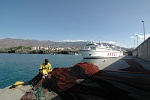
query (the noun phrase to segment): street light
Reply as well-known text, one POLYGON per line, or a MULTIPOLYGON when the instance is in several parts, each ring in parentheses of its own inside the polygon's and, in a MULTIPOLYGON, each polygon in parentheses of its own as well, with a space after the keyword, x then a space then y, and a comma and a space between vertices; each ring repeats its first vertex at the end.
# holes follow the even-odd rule
POLYGON ((145 28, 144 21, 142 21, 143 25, 144 37, 144 42, 145 40, 145 28))
POLYGON ((137 48, 138 46, 138 35, 136 35, 137 37, 137 48))

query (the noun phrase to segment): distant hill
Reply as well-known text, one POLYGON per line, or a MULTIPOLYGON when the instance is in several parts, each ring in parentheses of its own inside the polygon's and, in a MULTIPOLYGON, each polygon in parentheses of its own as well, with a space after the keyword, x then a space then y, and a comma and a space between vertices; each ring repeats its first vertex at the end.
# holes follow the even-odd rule
MULTIPOLYGON (((86 43, 91 41, 70 41, 72 42, 68 41, 64 42, 63 41, 61 42, 47 41, 32 40, 18 39, 8 38, 4 38, 6 39, 0 39, 0 47, 3 48, 15 47, 20 46, 36 46, 36 47, 40 46, 44 46, 59 47, 68 47, 83 48, 86 44, 88 44, 86 43)), ((117 48, 121 48, 124 50, 128 50, 127 48, 123 48, 123 47, 116 46, 117 48)), ((112 44, 104 43, 105 46, 107 44, 109 46, 112 44)))
POLYGON ((36 46, 36 47, 40 46, 44 46, 59 47, 70 47, 81 48, 88 42, 83 41, 69 42, 70 41, 66 42, 61 42, 47 41, 32 40, 17 39, 7 38, 3 39, 0 39, 0 47, 6 48, 10 47, 25 46, 36 46))

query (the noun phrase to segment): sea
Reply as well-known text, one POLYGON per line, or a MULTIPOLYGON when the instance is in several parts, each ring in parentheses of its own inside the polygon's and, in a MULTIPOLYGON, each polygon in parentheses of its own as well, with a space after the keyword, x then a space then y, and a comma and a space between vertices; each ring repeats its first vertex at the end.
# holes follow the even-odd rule
POLYGON ((60 54, 53 55, 49 54, 24 54, 6 53, 0 53, 0 89, 5 88, 5 87, 13 85, 16 81, 20 81, 27 82, 33 78, 34 76, 38 74, 38 71, 40 64, 44 62, 44 59, 49 59, 49 61, 51 64, 53 69, 56 68, 60 68, 65 67, 63 68, 70 67, 71 67, 77 63, 82 62, 93 62, 93 63, 101 61, 101 59, 94 59, 96 60, 90 59, 83 59, 82 55, 78 55, 60 54))

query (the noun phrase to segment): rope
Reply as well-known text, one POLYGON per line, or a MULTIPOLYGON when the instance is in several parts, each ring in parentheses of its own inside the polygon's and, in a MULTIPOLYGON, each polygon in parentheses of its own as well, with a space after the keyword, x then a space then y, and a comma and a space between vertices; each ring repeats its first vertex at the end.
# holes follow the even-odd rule
POLYGON ((36 95, 37 96, 37 100, 41 100, 42 95, 44 88, 43 90, 42 85, 40 85, 37 90, 36 95))

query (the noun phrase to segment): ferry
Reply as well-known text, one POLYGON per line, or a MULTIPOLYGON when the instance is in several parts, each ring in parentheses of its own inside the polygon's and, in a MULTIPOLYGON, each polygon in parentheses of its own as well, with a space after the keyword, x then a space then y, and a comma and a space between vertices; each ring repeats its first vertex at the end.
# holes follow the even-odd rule
POLYGON ((103 43, 100 43, 92 42, 87 44, 86 45, 83 49, 81 49, 79 50, 84 59, 93 59, 106 58, 110 58, 115 57, 113 58, 123 56, 123 52, 120 50, 114 49, 107 45, 108 46, 104 46, 103 43))

